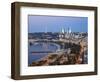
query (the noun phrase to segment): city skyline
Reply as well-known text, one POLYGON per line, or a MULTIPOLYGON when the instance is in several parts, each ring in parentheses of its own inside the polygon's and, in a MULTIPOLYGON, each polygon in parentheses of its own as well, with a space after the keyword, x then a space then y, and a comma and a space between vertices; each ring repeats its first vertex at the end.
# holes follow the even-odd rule
POLYGON ((70 28, 72 32, 88 32, 88 18, 86 17, 77 17, 63 16, 43 16, 33 15, 29 15, 28 18, 28 31, 29 33, 42 32, 60 32, 62 28, 66 30, 69 28, 70 28))

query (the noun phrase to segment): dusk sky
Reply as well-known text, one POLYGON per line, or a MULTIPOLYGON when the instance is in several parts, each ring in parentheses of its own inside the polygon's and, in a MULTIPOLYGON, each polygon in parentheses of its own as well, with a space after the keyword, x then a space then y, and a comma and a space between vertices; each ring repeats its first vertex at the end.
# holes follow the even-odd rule
POLYGON ((43 16, 39 15, 41 16, 35 15, 29 15, 28 18, 28 31, 29 33, 40 32, 46 32, 44 31, 51 32, 60 32, 62 28, 66 29, 67 30, 69 28, 71 28, 72 32, 87 32, 88 30, 88 18, 86 17, 77 17, 63 16, 43 16))

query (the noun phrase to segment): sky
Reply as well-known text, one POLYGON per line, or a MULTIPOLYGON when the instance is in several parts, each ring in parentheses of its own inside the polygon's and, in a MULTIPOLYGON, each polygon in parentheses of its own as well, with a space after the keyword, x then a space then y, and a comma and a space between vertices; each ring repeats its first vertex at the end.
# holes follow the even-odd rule
POLYGON ((88 18, 86 17, 77 17, 63 16, 45 16, 39 15, 41 16, 37 15, 29 15, 28 18, 28 33, 41 32, 60 32, 63 27, 66 31, 68 28, 71 28, 72 32, 87 32, 88 30, 88 18))

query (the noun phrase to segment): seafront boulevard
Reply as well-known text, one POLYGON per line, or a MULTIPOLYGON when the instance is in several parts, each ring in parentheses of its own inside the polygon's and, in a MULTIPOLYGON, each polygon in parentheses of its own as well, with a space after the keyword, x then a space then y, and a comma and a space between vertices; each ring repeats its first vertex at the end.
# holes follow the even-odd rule
MULTIPOLYGON (((34 39, 32 38, 28 40, 29 44, 31 45, 35 43, 35 44, 37 43, 38 45, 38 42, 43 42, 48 43, 52 42, 50 43, 55 43, 55 46, 59 47, 58 45, 60 45, 60 48, 59 48, 54 52, 48 52, 48 54, 42 58, 36 61, 33 61, 32 64, 28 65, 31 66, 38 66, 53 65, 62 65, 77 64, 86 64, 87 62, 85 58, 86 56, 87 58, 87 36, 82 36, 77 38, 73 37, 67 38, 51 39, 45 39, 47 38, 43 39, 34 39)), ((44 53, 46 52, 48 51, 44 51, 44 53)), ((35 53, 34 51, 33 53, 35 53)))

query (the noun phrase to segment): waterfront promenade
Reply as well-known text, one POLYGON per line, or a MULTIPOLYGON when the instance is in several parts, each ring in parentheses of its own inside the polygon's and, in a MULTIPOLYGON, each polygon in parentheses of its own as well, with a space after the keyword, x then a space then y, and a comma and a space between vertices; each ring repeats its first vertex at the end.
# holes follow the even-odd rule
MULTIPOLYGON (((62 49, 58 49, 56 52, 52 52, 50 51, 49 53, 49 51, 45 53, 48 53, 48 55, 40 59, 36 62, 32 61, 34 62, 29 66, 35 66, 36 64, 36 67, 39 63, 39 66, 44 65, 49 65, 53 64, 51 65, 56 64, 54 65, 59 64, 57 63, 62 64, 60 65, 67 64, 80 64, 85 62, 83 62, 84 60, 84 55, 88 55, 84 53, 87 52, 87 37, 83 37, 85 38, 71 39, 57 39, 59 40, 55 39, 50 40, 46 39, 29 39, 28 42, 32 44, 36 43, 37 44, 39 42, 44 42, 49 43, 50 42, 58 44, 56 45, 60 44, 58 45, 68 46, 65 44, 72 44, 72 46, 67 49, 63 49, 65 48, 63 46, 62 49), (59 60, 59 61, 57 60, 58 58, 59 60), (77 49, 78 48, 80 49, 77 49), (62 62, 64 63, 61 63, 62 62), (57 62, 58 61, 58 63, 57 62)), ((44 53, 46 52, 41 52, 44 53)), ((32 53, 34 53, 33 51, 32 53)))

